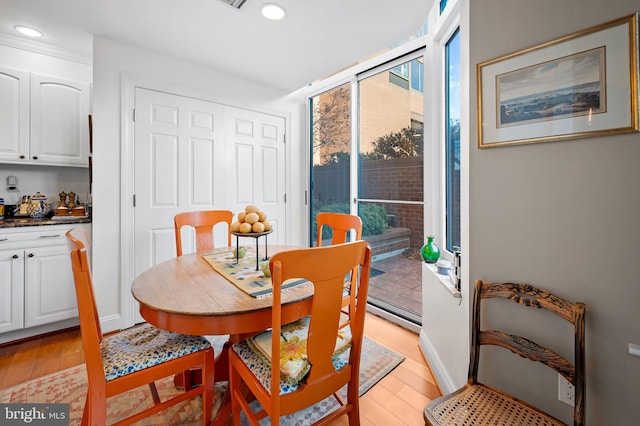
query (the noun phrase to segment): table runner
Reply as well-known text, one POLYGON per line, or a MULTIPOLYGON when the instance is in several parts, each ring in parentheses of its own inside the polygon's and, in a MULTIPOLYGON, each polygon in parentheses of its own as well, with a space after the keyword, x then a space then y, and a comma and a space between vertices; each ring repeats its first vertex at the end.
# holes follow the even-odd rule
MULTIPOLYGON (((265 277, 261 270, 256 271, 256 252, 254 247, 246 246, 246 255, 236 262, 236 257, 232 248, 227 248, 221 251, 216 251, 212 253, 202 255, 205 261, 209 263, 212 268, 241 290, 251 296, 256 298, 269 297, 273 290, 272 282, 270 277, 265 277)), ((286 280, 282 285, 283 290, 299 285, 308 281, 302 279, 286 280)))

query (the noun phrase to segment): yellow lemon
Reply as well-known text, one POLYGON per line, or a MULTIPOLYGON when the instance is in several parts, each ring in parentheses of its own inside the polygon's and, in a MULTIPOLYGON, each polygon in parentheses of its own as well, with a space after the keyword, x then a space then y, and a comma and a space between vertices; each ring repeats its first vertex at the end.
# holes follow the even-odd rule
POLYGON ((266 221, 265 221, 263 222, 262 222, 264 226, 264 231, 266 232, 272 230, 272 226, 270 222, 266 221))
POLYGON ((261 222, 255 222, 252 227, 252 231, 255 233, 259 233, 264 232, 264 224, 261 222))
POLYGON ((262 222, 266 221, 267 217, 267 213, 266 213, 263 211, 259 211, 258 213, 259 217, 259 221, 262 222))
POLYGON ((231 232, 238 232, 241 224, 239 221, 238 221, 231 223, 231 229, 230 227, 231 232))
POLYGON ((250 204, 245 207, 245 212, 248 213, 256 213, 260 210, 257 206, 250 204))
POLYGON ((247 213, 245 216, 245 222, 250 224, 254 224, 259 221, 259 217, 257 213, 255 212, 251 212, 253 213, 247 213))
POLYGON ((244 222, 240 224, 239 231, 242 233, 250 233, 252 229, 252 225, 246 222, 244 222))

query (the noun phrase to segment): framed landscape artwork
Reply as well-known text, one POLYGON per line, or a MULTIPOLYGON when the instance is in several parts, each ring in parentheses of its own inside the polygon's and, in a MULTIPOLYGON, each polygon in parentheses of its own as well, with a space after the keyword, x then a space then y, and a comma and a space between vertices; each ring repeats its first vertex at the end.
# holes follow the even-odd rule
POLYGON ((478 64, 477 69, 478 95, 478 144, 480 148, 570 139, 609 134, 635 132, 639 130, 638 101, 638 13, 630 16, 556 39, 530 48, 478 64))

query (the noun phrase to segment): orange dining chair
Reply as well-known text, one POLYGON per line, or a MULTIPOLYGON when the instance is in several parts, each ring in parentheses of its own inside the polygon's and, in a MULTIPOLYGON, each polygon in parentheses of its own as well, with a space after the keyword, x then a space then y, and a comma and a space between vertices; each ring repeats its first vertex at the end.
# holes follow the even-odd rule
MULTIPOLYGON (((201 211, 192 211, 179 213, 175 215, 174 219, 176 250, 178 257, 183 255, 183 251, 181 229, 186 226, 195 228, 196 246, 196 252, 211 251, 214 249, 213 231, 214 226, 219 223, 227 223, 227 246, 231 247, 231 235, 230 230, 233 217, 233 213, 228 210, 205 210, 201 211)), ((229 339, 229 335, 215 335, 210 336, 204 336, 212 346, 217 357, 224 351, 224 347, 229 339)), ((188 372, 185 372, 182 377, 182 383, 188 386, 196 380, 194 376, 188 372)), ((223 375, 223 380, 226 374, 226 370, 223 375)), ((178 379, 177 383, 181 383, 178 379)))
POLYGON ((350 230, 355 230, 355 240, 359 240, 362 239, 362 221, 360 217, 356 215, 328 212, 321 212, 316 215, 317 231, 318 229, 317 244, 318 247, 322 246, 322 231, 325 226, 331 228, 332 232, 332 245, 347 242, 347 236, 350 230))
MULTIPOLYGON (((332 237, 331 244, 333 245, 347 242, 347 237, 352 229, 355 231, 355 240, 362 240, 362 229, 363 225, 360 217, 356 215, 328 212, 321 212, 316 215, 317 231, 317 247, 322 246, 322 241, 323 228, 328 226, 332 231, 332 237)), ((350 286, 346 286, 343 301, 343 308, 348 308, 342 312, 346 315, 342 321, 341 328, 349 324, 351 314, 349 314, 354 308, 356 302, 357 290, 353 292, 349 291, 350 286)), ((357 269, 351 276, 354 281, 357 276, 357 269)))
POLYGON ((190 226, 195 229, 196 239, 196 251, 210 251, 214 249, 213 228, 218 223, 226 222, 228 227, 227 236, 227 246, 231 246, 231 235, 230 230, 234 213, 228 210, 204 210, 202 211, 196 211, 184 212, 176 214, 174 218, 176 248, 177 256, 182 256, 183 252, 181 232, 182 227, 186 226, 190 226))
MULTIPOLYGON (((467 382, 462 388, 434 400, 427 405, 424 411, 425 425, 431 426, 500 425, 560 426, 565 424, 539 409, 501 390, 486 385, 478 381, 481 345, 493 345, 507 349, 512 353, 550 368, 563 377, 575 387, 574 426, 585 426, 585 348, 584 344, 585 306, 582 302, 571 303, 543 290, 528 284, 508 283, 485 283, 479 280, 475 282, 470 359, 467 382), (481 329, 481 307, 484 314, 497 305, 484 301, 485 306, 481 306, 483 300, 493 298, 514 302, 526 308, 534 308, 555 314, 571 326, 574 347, 572 362, 552 350, 526 338, 495 329, 481 329)), ((554 387, 547 396, 557 397, 557 392, 554 387)), ((556 335, 559 331, 554 328, 548 333, 556 335)), ((545 334, 536 333, 538 342, 545 334)), ((512 376, 518 372, 511 372, 512 376)))
POLYGON ((211 422, 214 390, 214 352, 205 338, 166 332, 146 323, 108 336, 102 334, 93 288, 89 262, 87 254, 88 238, 84 229, 71 229, 66 233, 74 278, 88 382, 88 387, 82 421, 82 425, 104 425, 107 421, 107 398, 149 384, 154 403, 115 424, 131 424, 188 399, 202 395, 203 424, 207 426, 211 422), (188 389, 172 398, 161 401, 154 382, 198 367, 202 369, 203 385, 188 389))
POLYGON ((313 405, 333 395, 339 403, 340 407, 321 420, 327 422, 347 413, 350 425, 359 425, 359 372, 371 259, 371 249, 366 241, 361 240, 338 245, 293 250, 276 253, 269 262, 273 285, 271 320, 272 329, 233 345, 230 351, 230 392, 234 425, 239 425, 242 410, 252 425, 258 425, 260 419, 269 416, 271 425, 280 425, 280 417, 313 405), (313 285, 314 290, 310 315, 292 323, 282 324, 281 290, 283 282, 292 279, 305 279, 313 285), (359 281, 360 292, 350 327, 340 328, 344 279, 355 268, 360 268, 359 281), (247 389, 260 404, 262 409, 254 413, 248 404, 252 398, 247 389), (346 401, 338 392, 346 383, 347 387, 346 401), (276 354, 275 363, 271 354, 276 354))

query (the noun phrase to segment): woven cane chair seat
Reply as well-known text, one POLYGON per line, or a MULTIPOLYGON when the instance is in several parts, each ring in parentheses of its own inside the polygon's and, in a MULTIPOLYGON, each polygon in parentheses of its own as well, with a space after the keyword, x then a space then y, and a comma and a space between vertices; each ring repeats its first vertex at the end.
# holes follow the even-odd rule
POLYGON ((455 396, 431 408, 431 412, 440 425, 444 426, 451 425, 485 425, 504 426, 525 425, 548 426, 565 426, 565 424, 550 416, 522 402, 515 400, 482 385, 472 385, 455 396))

